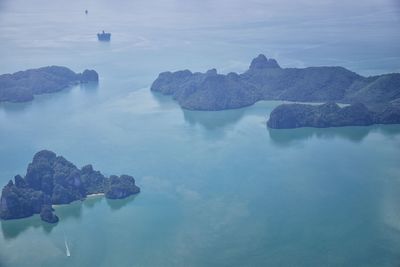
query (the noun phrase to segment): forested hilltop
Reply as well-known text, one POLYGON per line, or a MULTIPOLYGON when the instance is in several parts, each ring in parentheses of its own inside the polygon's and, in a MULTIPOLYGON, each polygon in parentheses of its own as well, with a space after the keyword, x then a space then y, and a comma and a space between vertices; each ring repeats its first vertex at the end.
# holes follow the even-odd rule
POLYGON ((0 75, 0 102, 4 101, 13 102, 24 102, 33 100, 34 95, 57 92, 76 84, 81 83, 94 82, 98 82, 98 73, 93 70, 85 70, 81 73, 76 73, 66 67, 56 66, 49 66, 40 68, 21 71, 11 74, 6 74, 0 75))
POLYGON ((301 104, 286 104, 273 111, 268 126, 273 128, 316 127, 323 127, 357 125, 368 125, 376 123, 400 123, 400 72, 368 77, 362 76, 345 68, 337 66, 329 67, 282 68, 275 59, 268 59, 262 54, 253 59, 248 70, 242 74, 230 73, 226 75, 220 74, 214 69, 210 70, 205 73, 193 73, 188 70, 161 73, 151 86, 152 91, 171 96, 176 99, 182 108, 193 110, 221 110, 239 108, 251 105, 260 100, 277 100, 301 102, 330 103, 336 103, 351 104, 351 107, 341 109, 337 106, 329 104, 317 107, 301 104))
POLYGON ((82 200, 91 194, 104 193, 107 198, 114 199, 124 198, 140 192, 140 188, 135 185, 135 180, 132 176, 126 175, 106 177, 98 171, 95 171, 91 165, 87 165, 79 169, 73 164, 61 156, 57 156, 53 151, 43 150, 35 154, 33 161, 29 164, 25 177, 18 175, 3 188, 0 200, 0 219, 15 219, 27 217, 40 213, 42 220, 51 223, 58 222, 58 217, 53 213, 52 204, 67 204, 77 200, 82 200))

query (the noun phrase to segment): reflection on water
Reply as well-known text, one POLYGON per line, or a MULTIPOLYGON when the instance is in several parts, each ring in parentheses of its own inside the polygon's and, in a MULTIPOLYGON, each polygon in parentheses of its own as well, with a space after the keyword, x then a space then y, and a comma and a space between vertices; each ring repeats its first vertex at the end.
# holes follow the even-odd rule
POLYGON ((242 120, 251 116, 257 117, 260 122, 264 122, 267 115, 277 106, 283 102, 281 101, 276 101, 272 100, 270 101, 260 101, 250 106, 237 109, 224 110, 220 111, 196 111, 181 109, 184 116, 184 120, 191 125, 200 125, 209 131, 212 131, 225 128, 229 126, 233 126, 242 120))
POLYGON ((138 196, 136 195, 132 195, 124 199, 106 199, 106 201, 108 205, 111 209, 112 210, 118 210, 122 208, 130 203, 134 201, 134 199, 138 196))
POLYGON ((365 138, 372 132, 380 132, 386 136, 394 136, 400 134, 400 127, 397 125, 392 125, 391 127, 378 125, 372 126, 344 127, 322 128, 310 128, 284 129, 272 129, 267 127, 268 132, 271 140, 275 144, 279 146, 290 146, 297 142, 301 142, 311 138, 327 139, 340 138, 356 143, 360 142, 365 138))
POLYGON ((91 93, 96 91, 97 90, 99 86, 99 82, 89 82, 85 83, 82 83, 80 84, 80 88, 86 90, 91 93))
POLYGON ((78 85, 71 86, 60 91, 55 93, 35 95, 32 101, 18 103, 4 102, 0 102, 0 111, 7 113, 19 113, 24 112, 33 108, 37 108, 41 105, 46 106, 50 106, 58 103, 56 101, 64 101, 64 97, 74 97, 74 92, 79 93, 79 98, 83 98, 87 96, 91 97, 98 92, 99 84, 98 82, 90 82, 86 83, 82 83, 78 85))
POLYGON ((359 142, 363 140, 369 133, 372 130, 371 127, 349 127, 325 128, 308 128, 286 129, 272 129, 267 127, 268 132, 270 137, 274 144, 285 146, 289 146, 296 142, 300 142, 314 137, 319 138, 328 139, 332 139, 338 137, 355 142, 359 142))
POLYGON ((383 134, 387 137, 393 137, 399 135, 400 131, 400 125, 378 125, 374 127, 377 131, 383 134))
POLYGON ((80 220, 82 213, 83 201, 76 201, 66 205, 60 205, 55 207, 55 212, 61 221, 63 221, 71 219, 76 220, 80 220))
POLYGON ((213 130, 225 127, 229 125, 237 123, 245 114, 245 109, 243 108, 241 109, 230 110, 222 111, 194 111, 182 109, 185 121, 192 125, 199 124, 208 130, 213 130))
MULTIPOLYGON (((175 100, 173 100, 172 96, 168 95, 164 95, 160 93, 156 92, 150 91, 152 98, 153 99, 155 100, 161 109, 175 109, 178 104, 175 100)), ((150 90, 149 88, 148 90, 150 90)))
POLYGON ((30 102, 15 103, 5 102, 0 102, 0 111, 9 112, 19 112, 23 111, 32 106, 32 101, 28 101, 30 102))
MULTIPOLYGON (((13 220, 1 220, 1 227, 3 234, 6 239, 13 239, 17 237, 22 233, 31 227, 36 228, 43 228, 44 233, 48 234, 59 224, 50 224, 42 221, 39 215, 35 215, 28 218, 13 220)), ((56 213, 59 218, 63 222, 70 220, 81 220, 82 215, 85 209, 92 209, 103 201, 104 196, 100 195, 89 197, 83 201, 76 201, 70 204, 65 205, 61 205, 55 206, 56 213)), ((114 200, 106 199, 107 205, 114 211, 118 210, 122 208, 132 202, 133 202, 137 195, 133 195, 124 199, 118 199, 114 200)))
POLYGON ((85 207, 89 208, 93 208, 93 207, 101 202, 102 202, 103 196, 104 195, 97 195, 89 197, 84 201, 82 202, 85 207))
POLYGON ((23 232, 28 229, 32 227, 35 228, 42 228, 44 233, 49 234, 52 230, 57 224, 49 224, 45 222, 44 222, 40 219, 39 215, 34 215, 34 216, 27 218, 23 219, 11 220, 1 220, 1 227, 3 234, 3 236, 7 239, 13 239, 20 235, 23 232))

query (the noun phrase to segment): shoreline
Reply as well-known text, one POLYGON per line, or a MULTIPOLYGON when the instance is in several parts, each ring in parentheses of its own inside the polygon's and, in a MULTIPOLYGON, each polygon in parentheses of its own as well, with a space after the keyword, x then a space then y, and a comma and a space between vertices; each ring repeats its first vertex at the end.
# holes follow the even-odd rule
POLYGON ((106 194, 104 193, 95 193, 93 194, 89 194, 85 197, 88 198, 90 198, 98 196, 103 196, 106 194))
POLYGON ((74 202, 79 201, 83 202, 84 201, 89 198, 93 198, 103 196, 106 194, 104 193, 96 193, 92 194, 88 194, 85 198, 81 200, 77 200, 67 204, 51 204, 52 208, 55 208, 63 206, 69 205, 74 202))

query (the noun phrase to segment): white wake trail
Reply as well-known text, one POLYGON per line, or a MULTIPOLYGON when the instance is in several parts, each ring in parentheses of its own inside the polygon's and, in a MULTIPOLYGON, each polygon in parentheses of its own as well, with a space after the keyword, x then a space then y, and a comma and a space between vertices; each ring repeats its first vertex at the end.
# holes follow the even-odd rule
POLYGON ((71 256, 67 241, 65 234, 64 235, 64 240, 66 251, 66 256, 69 257, 71 256))

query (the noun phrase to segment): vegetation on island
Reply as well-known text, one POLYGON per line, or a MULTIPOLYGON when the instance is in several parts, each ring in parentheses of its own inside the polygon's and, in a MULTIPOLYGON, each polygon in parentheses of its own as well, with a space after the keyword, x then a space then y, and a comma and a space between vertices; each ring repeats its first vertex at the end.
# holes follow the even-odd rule
POLYGON ((93 70, 85 70, 81 73, 76 73, 66 67, 56 66, 50 66, 22 71, 11 74, 6 74, 0 75, 0 102, 4 101, 13 102, 24 102, 33 100, 35 95, 58 92, 68 87, 79 83, 98 82, 98 73, 93 70))
POLYGON ((94 170, 91 165, 87 165, 79 169, 73 164, 61 156, 57 156, 53 151, 43 150, 34 155, 32 162, 28 166, 25 177, 16 174, 14 181, 10 180, 7 185, 3 188, 0 200, 0 218, 5 220, 29 217, 35 214, 40 214, 41 219, 50 223, 54 223, 58 221, 58 217, 53 213, 52 205, 57 204, 68 204, 74 201, 85 199, 88 195, 98 193, 104 193, 107 198, 114 199, 124 198, 140 192, 140 188, 135 185, 135 180, 132 176, 126 175, 106 177, 98 171, 94 170))
POLYGON ((394 73, 375 76, 365 77, 344 68, 336 66, 330 67, 282 68, 276 60, 266 58, 263 54, 253 59, 248 70, 241 74, 234 73, 220 74, 214 69, 210 70, 205 73, 193 73, 188 70, 161 73, 151 86, 151 91, 169 95, 177 100, 181 107, 190 110, 221 110, 245 107, 251 105, 260 100, 279 100, 300 102, 331 103, 317 107, 303 104, 287 104, 278 107, 272 113, 268 126, 276 128, 287 128, 308 126, 317 127, 343 126, 350 125, 368 125, 376 123, 399 123, 400 119, 399 103, 400 99, 400 73, 394 73), (350 106, 342 109, 332 103, 352 104, 350 106))

